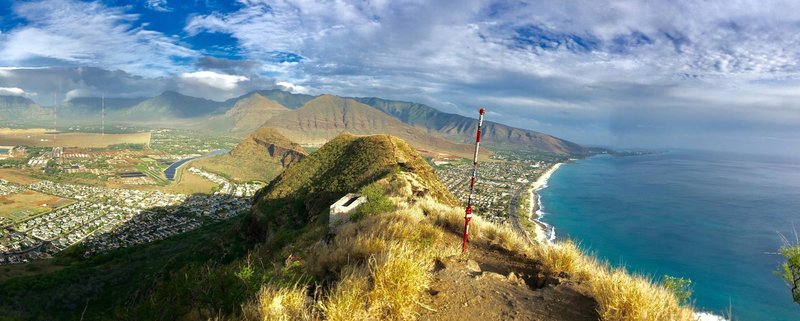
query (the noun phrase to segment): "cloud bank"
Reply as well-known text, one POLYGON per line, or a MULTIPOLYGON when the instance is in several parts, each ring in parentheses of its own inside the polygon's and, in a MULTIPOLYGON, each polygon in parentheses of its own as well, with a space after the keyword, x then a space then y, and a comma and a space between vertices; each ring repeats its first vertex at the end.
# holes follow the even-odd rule
MULTIPOLYGON (((92 80, 72 78, 77 67, 96 67, 91 75, 104 73, 120 77, 112 87, 125 96, 172 89, 216 99, 230 97, 257 86, 279 87, 300 92, 382 97, 423 102, 443 110, 470 115, 478 105, 488 107, 496 121, 555 134, 584 143, 620 146, 684 147, 775 150, 777 145, 800 147, 800 99, 800 3, 793 1, 574 1, 570 2, 465 0, 457 2, 401 1, 372 1, 242 0, 223 9, 193 6, 175 1, 150 1, 140 10, 91 2, 52 0, 14 4, 12 12, 21 22, 2 29, 0 36, 0 64, 17 67, 57 66, 70 86, 84 88, 86 93, 99 90, 92 80), (167 28, 155 23, 154 17, 168 18, 178 24, 167 28)), ((7 76, 0 72, 0 86, 21 88, 28 92, 47 91, 7 76)))

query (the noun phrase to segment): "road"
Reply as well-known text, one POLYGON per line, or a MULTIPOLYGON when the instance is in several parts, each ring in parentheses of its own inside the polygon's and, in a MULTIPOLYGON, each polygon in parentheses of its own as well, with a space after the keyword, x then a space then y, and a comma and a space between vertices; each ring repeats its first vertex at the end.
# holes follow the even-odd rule
POLYGON ((513 228, 517 233, 521 237, 529 243, 531 244, 533 243, 519 221, 519 218, 516 214, 516 207, 517 201, 522 193, 526 191, 526 186, 520 186, 514 193, 509 203, 509 213, 513 228))

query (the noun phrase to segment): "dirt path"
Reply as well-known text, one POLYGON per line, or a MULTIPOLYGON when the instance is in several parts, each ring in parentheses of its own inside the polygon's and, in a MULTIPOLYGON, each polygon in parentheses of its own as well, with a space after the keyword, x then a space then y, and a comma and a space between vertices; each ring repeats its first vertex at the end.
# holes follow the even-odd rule
POLYGON ((584 285, 575 283, 567 279, 551 278, 545 277, 540 271, 538 263, 528 258, 508 253, 501 249, 495 249, 483 244, 472 244, 468 261, 455 257, 450 257, 437 262, 433 281, 426 302, 419 302, 427 307, 422 310, 419 320, 508 320, 589 321, 599 320, 596 310, 596 303, 584 285))

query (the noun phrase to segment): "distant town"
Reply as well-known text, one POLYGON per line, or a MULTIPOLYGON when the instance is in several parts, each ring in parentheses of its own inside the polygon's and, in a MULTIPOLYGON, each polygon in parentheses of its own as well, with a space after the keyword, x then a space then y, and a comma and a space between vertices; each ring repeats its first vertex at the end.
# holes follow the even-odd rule
POLYGON ((10 264, 48 257, 78 242, 82 242, 86 249, 87 256, 117 248, 150 242, 195 229, 209 222, 226 219, 246 212, 256 191, 262 187, 261 183, 234 184, 220 176, 194 168, 188 169, 217 183, 222 187, 214 194, 170 194, 157 191, 144 191, 69 184, 45 181, 23 186, 0 180, 0 193, 46 194, 69 200, 67 204, 45 213, 29 217, 21 221, 4 218, 0 241, 0 264, 10 264))
MULTIPOLYGON (((544 171, 555 163, 564 160, 545 157, 530 153, 502 151, 495 153, 490 161, 480 162, 478 168, 478 174, 473 199, 474 213, 492 222, 503 224, 511 224, 509 207, 516 202, 516 198, 522 195, 527 197, 527 193, 522 194, 544 171)), ((469 189, 469 181, 472 168, 471 161, 459 159, 438 160, 434 158, 433 164, 437 174, 453 195, 462 202, 466 202, 469 189)))

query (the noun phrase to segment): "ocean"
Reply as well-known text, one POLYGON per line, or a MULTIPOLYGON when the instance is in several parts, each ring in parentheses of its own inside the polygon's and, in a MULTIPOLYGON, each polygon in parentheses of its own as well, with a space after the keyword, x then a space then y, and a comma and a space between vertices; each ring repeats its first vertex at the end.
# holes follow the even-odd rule
POLYGON ((800 232, 800 160, 795 159, 684 151, 672 151, 665 153, 631 157, 597 156, 565 164, 552 175, 543 189, 539 191, 542 221, 553 226, 557 240, 571 239, 580 243, 581 247, 616 266, 624 266, 630 271, 657 277, 668 275, 690 278, 694 284, 693 300, 697 309, 720 315, 731 309, 734 320, 800 320, 800 305, 792 303, 789 289, 775 273, 783 259, 775 253, 782 244, 779 233, 792 238, 794 224, 800 232))

